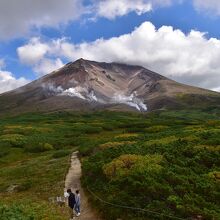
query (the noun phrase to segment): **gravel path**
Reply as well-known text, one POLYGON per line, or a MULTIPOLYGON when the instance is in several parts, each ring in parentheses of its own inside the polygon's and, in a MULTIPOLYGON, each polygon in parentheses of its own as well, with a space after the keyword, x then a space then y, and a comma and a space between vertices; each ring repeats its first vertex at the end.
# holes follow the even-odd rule
POLYGON ((71 165, 69 169, 68 173, 65 180, 65 189, 71 188, 74 193, 76 189, 79 189, 80 190, 81 200, 81 214, 79 217, 75 217, 75 219, 84 220, 101 220, 101 218, 96 215, 96 214, 91 208, 88 202, 88 200, 81 186, 80 179, 82 171, 81 170, 81 164, 79 159, 77 155, 78 153, 79 152, 74 152, 71 157, 71 165))

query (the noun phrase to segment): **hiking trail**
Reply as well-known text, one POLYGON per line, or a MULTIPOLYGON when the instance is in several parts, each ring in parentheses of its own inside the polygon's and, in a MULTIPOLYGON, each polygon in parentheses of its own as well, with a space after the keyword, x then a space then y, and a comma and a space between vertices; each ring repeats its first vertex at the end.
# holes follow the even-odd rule
POLYGON ((71 157, 71 165, 68 172, 66 176, 65 183, 65 189, 71 188, 71 189, 74 193, 76 189, 79 189, 80 190, 81 200, 81 215, 78 217, 74 217, 74 219, 85 220, 102 220, 89 205, 88 199, 85 194, 81 185, 80 179, 82 174, 81 165, 81 163, 78 157, 78 152, 73 152, 72 156, 71 157))

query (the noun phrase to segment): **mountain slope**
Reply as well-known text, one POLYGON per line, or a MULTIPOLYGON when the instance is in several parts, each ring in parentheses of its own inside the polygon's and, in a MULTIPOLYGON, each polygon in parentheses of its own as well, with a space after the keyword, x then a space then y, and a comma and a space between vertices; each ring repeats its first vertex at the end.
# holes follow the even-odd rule
POLYGON ((143 111, 166 108, 176 108, 194 106, 199 106, 216 105, 220 104, 220 94, 215 92, 190 86, 185 85, 178 83, 158 74, 139 66, 133 66, 124 64, 112 63, 101 63, 81 59, 67 64, 58 70, 51 73, 20 88, 0 95, 0 113, 10 112, 15 113, 35 111, 45 111, 68 110, 68 109, 81 111, 97 109, 124 110, 134 110, 143 111))

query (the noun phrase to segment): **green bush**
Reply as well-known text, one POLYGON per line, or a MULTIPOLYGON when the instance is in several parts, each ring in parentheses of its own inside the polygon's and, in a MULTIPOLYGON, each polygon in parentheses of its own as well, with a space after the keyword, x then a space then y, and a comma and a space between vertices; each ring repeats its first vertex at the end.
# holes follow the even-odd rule
POLYGON ((102 127, 94 127, 90 126, 92 127, 88 126, 86 128, 85 126, 84 132, 87 134, 94 134, 99 133, 103 130, 102 127))
POLYGON ((48 143, 36 143, 38 144, 30 145, 26 145, 24 149, 25 149, 26 152, 34 153, 38 153, 52 150, 54 149, 53 145, 52 145, 48 143))
POLYGON ((61 150, 57 151, 51 156, 56 159, 57 158, 58 158, 64 157, 70 154, 70 151, 66 150, 61 150))
MULTIPOLYGON (((0 215, 4 219, 24 219, 35 210, 34 219, 60 220, 66 218, 65 213, 61 213, 57 207, 47 202, 48 197, 62 194, 63 176, 69 166, 68 155, 74 150, 79 149, 82 163, 82 183, 106 201, 118 204, 142 208, 185 219, 191 219, 198 215, 207 220, 220 219, 219 187, 220 147, 219 137, 220 133, 220 110, 216 109, 212 112, 199 110, 193 111, 188 110, 180 111, 165 111, 142 114, 135 114, 115 112, 94 112, 85 114, 66 112, 59 112, 47 114, 28 114, 7 118, 1 118, 0 125, 0 150, 1 154, 0 163, 1 168, 0 177, 0 199, 5 204, 15 200, 24 205, 19 206, 20 212, 16 211, 18 206, 14 207, 8 207, 13 213, 7 211, 0 215), (16 188, 19 192, 4 194, 8 187, 15 185, 15 179, 17 184, 16 188), (24 141, 24 144, 17 144, 25 149, 10 149, 15 142, 24 141), (56 160, 50 158, 61 158, 56 160)), ((163 218, 154 215, 108 206, 91 197, 93 204, 104 216, 108 220, 119 218, 129 220, 135 220, 158 219, 163 218)))
POLYGON ((9 154, 9 150, 7 149, 3 149, 5 148, 1 149, 0 150, 0 158, 1 158, 9 154))
POLYGON ((14 205, 10 206, 2 205, 0 203, 0 219, 3 220, 34 220, 35 218, 33 214, 26 214, 22 206, 18 206, 14 205))
POLYGON ((6 135, 1 135, 0 137, 0 141, 4 143, 4 144, 8 144, 9 147, 16 147, 20 148, 24 146, 26 142, 26 140, 24 136, 20 134, 4 134, 6 135))

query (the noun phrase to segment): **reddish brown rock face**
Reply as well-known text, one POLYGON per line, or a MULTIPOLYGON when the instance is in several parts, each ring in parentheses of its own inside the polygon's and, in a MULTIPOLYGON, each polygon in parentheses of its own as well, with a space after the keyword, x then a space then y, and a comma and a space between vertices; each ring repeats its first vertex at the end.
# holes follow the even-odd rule
POLYGON ((206 90, 181 84, 180 84, 158 74, 139 66, 133 66, 124 64, 112 63, 100 63, 81 59, 74 62, 68 63, 63 67, 25 86, 10 92, 0 95, 0 112, 3 113, 6 111, 12 112, 43 111, 66 110, 87 110, 100 109, 142 111, 165 108, 176 108, 185 107, 194 103, 195 105, 220 104, 220 94, 206 90))

